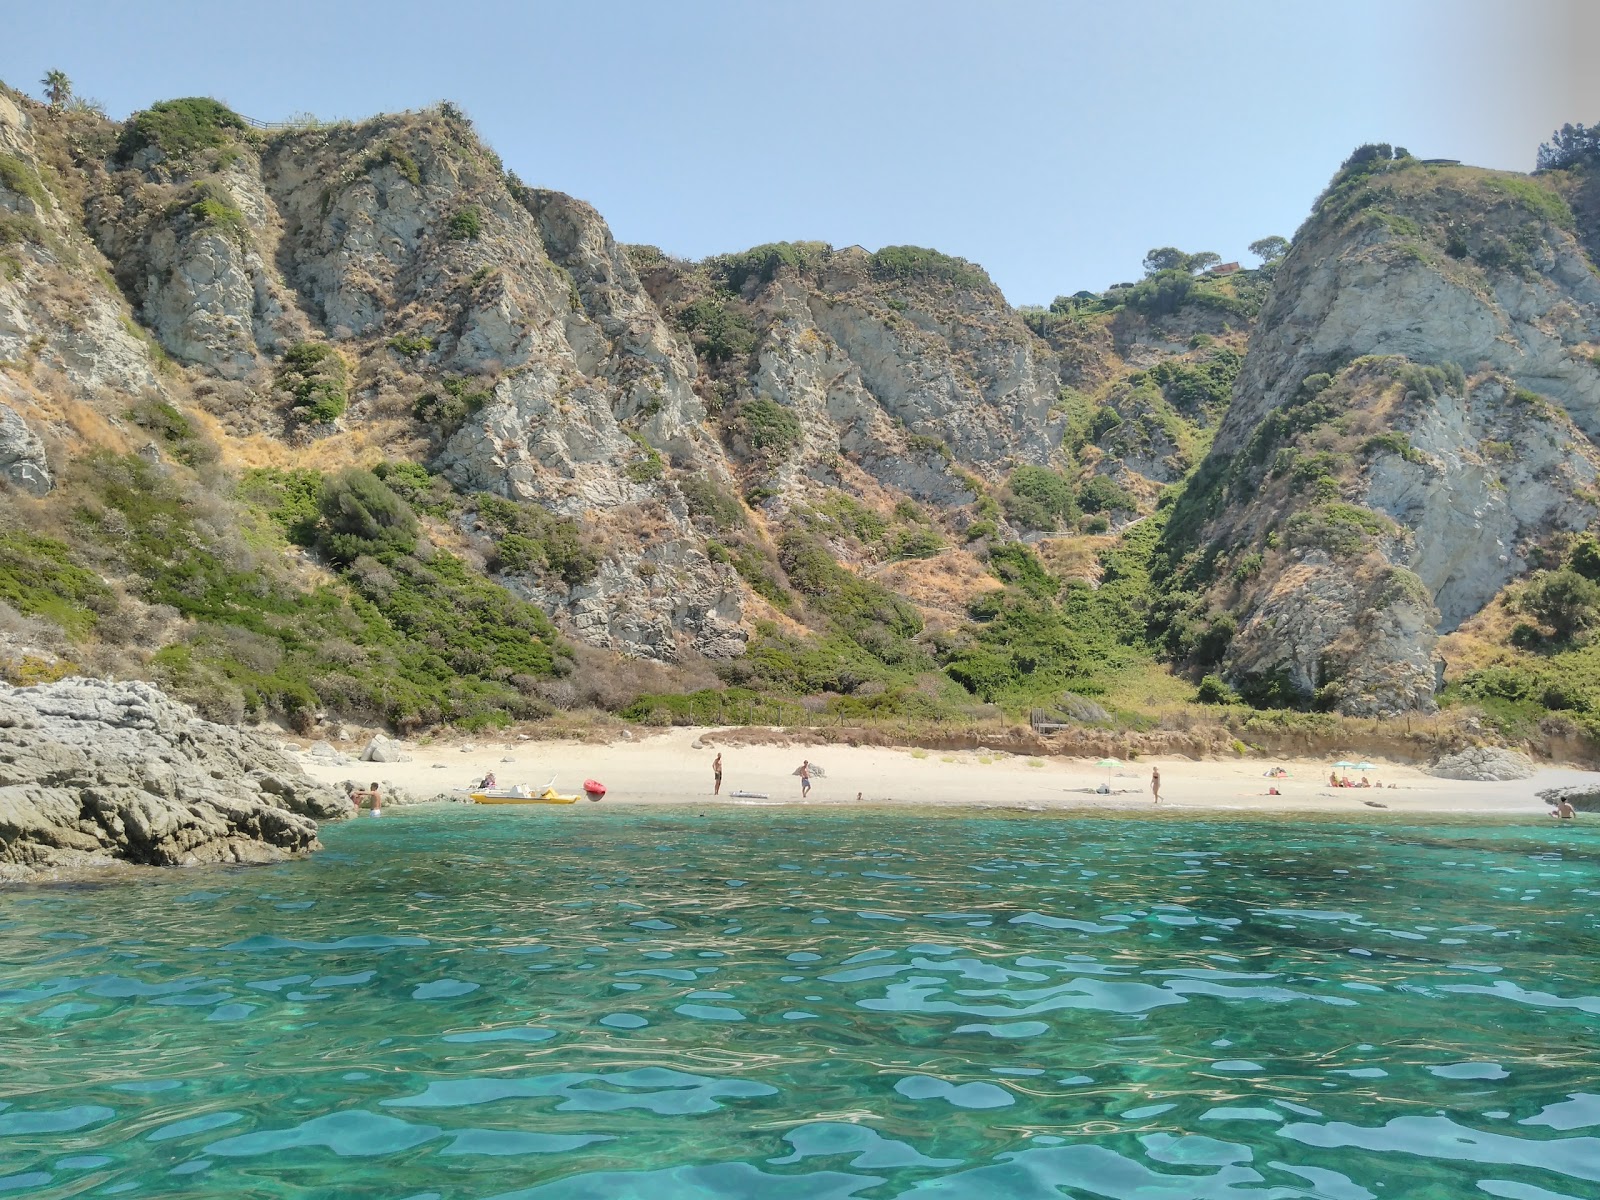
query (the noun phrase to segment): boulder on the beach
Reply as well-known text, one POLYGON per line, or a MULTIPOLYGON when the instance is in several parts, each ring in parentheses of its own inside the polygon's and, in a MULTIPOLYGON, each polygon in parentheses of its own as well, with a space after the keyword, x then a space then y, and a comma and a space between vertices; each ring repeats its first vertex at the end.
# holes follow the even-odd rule
POLYGON ((397 763, 406 760, 398 742, 381 733, 375 735, 364 749, 360 757, 362 761, 382 763, 397 763))
POLYGON ((326 740, 320 740, 304 751, 309 756, 338 765, 346 765, 352 760, 326 740))
POLYGON ((1443 757, 1424 770, 1427 774, 1441 778, 1468 781, 1510 781, 1531 778, 1535 772, 1534 764, 1526 755, 1500 747, 1476 746, 1443 757))
POLYGON ((157 866, 209 862, 262 862, 317 848, 317 821, 348 816, 348 803, 307 776, 293 759, 259 734, 205 721, 149 683, 69 679, 25 689, 0 684, 0 860, 5 878, 42 870, 83 868, 119 860, 157 866))

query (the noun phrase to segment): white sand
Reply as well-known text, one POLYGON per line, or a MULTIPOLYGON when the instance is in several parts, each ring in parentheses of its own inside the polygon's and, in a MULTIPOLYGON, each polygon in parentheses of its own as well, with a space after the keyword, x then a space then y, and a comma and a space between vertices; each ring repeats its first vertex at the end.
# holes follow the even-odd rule
POLYGON ((717 730, 675 728, 605 745, 492 739, 403 747, 412 762, 328 764, 310 755, 297 756, 312 776, 329 783, 377 780, 382 786, 425 797, 466 788, 493 770, 501 786, 523 783, 538 789, 553 777, 558 791, 578 793, 585 778, 596 778, 609 788, 605 804, 801 804, 800 781, 791 773, 808 757, 827 772, 814 782, 808 805, 877 805, 962 805, 1153 810, 1149 786, 1151 768, 1161 769, 1163 810, 1317 811, 1374 814, 1367 800, 1396 812, 1546 815, 1538 789, 1583 782, 1600 786, 1600 773, 1565 769, 1540 771, 1534 779, 1507 783, 1476 783, 1436 779, 1414 768, 1382 762, 1368 776, 1394 788, 1338 789, 1328 787, 1329 763, 1255 758, 1199 761, 1183 758, 1144 759, 1110 771, 1094 767, 1094 760, 844 746, 691 746, 702 735, 716 742, 717 730), (721 750, 725 777, 720 798, 711 796, 712 759, 721 750), (1289 769, 1289 779, 1269 780, 1264 774, 1274 764, 1289 769), (766 801, 733 797, 734 791, 765 793, 766 801), (1104 781, 1114 790, 1109 796, 1092 793, 1104 781), (1269 786, 1278 786, 1281 796, 1266 795, 1269 786))

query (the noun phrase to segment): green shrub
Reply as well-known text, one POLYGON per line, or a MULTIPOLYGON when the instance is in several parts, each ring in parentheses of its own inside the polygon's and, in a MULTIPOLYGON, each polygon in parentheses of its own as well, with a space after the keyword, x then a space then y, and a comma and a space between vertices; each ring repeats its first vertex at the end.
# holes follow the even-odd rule
POLYGON ((302 342, 293 346, 284 354, 277 376, 278 385, 291 396, 294 413, 303 420, 319 423, 332 422, 345 412, 349 399, 350 370, 343 356, 331 345, 321 342, 302 342))
POLYGON ((631 482, 643 484, 661 479, 664 475, 665 467, 664 462, 658 451, 638 432, 630 430, 626 434, 634 443, 639 452, 638 456, 627 463, 624 470, 626 476, 631 482))
POLYGON ((720 274, 728 289, 738 293, 752 277, 762 283, 770 282, 780 268, 786 266, 801 270, 811 269, 827 259, 833 249, 825 242, 781 242, 761 245, 740 253, 726 255, 713 260, 709 265, 714 272, 720 274))
POLYGON ((1408 435, 1403 432, 1391 431, 1369 437, 1362 447, 1362 451, 1369 456, 1384 452, 1397 455, 1409 463, 1419 464, 1427 461, 1427 456, 1412 446, 1408 435))
POLYGON ((991 548, 987 564, 990 572, 1004 583, 1018 587, 1029 595, 1044 598, 1056 595, 1060 586, 1059 580, 1049 574, 1035 553, 1024 544, 1014 542, 991 548))
POLYGON ((475 387, 473 382, 463 377, 449 377, 441 382, 439 391, 427 391, 419 397, 413 409, 414 415, 420 420, 434 427, 439 434, 446 437, 456 432, 467 419, 481 410, 492 398, 493 392, 489 388, 475 387))
POLYGON ((755 346, 757 334, 746 316, 723 299, 716 297, 703 297, 690 303, 676 314, 677 323, 690 335, 691 342, 698 356, 712 365, 746 359, 755 346))
POLYGON ((1150 377, 1161 389, 1164 396, 1173 407, 1191 419, 1209 420, 1222 412, 1230 401, 1233 384, 1242 366, 1243 358, 1235 351, 1224 349, 1215 352, 1200 364, 1191 364, 1174 359, 1163 360, 1150 370, 1150 377))
POLYGON ((1078 517, 1078 507, 1070 483, 1059 473, 1044 467, 1022 466, 1013 472, 1002 495, 1001 502, 1008 520, 1014 525, 1025 530, 1054 530, 1078 517))
POLYGON ((0 153, 0 187, 27 198, 42 210, 49 210, 52 206, 50 198, 38 174, 31 165, 15 155, 0 153))
POLYGON ((1225 681, 1213 674, 1206 674, 1198 686, 1195 699, 1198 703, 1212 705, 1225 705, 1238 703, 1238 697, 1225 681))
POLYGON ((1083 484, 1078 490, 1078 504, 1085 513, 1103 513, 1115 511, 1137 511, 1137 500, 1132 494, 1106 475, 1095 475, 1083 484))
POLYGON ((840 536, 853 538, 865 546, 875 546, 888 534, 889 524, 883 517, 854 498, 836 490, 831 490, 815 507, 816 516, 823 519, 818 523, 830 532, 840 536))
POLYGON ((421 170, 415 160, 409 153, 391 144, 384 144, 366 157, 362 164, 363 170, 370 174, 386 166, 392 166, 413 185, 420 188, 422 184, 421 170))
POLYGON ((1518 599, 1519 607, 1553 630, 1557 639, 1568 640, 1600 623, 1600 584, 1574 570, 1563 569, 1542 574, 1526 586, 1518 599))
POLYGON ((430 353, 435 349, 434 339, 428 336, 413 334, 399 334, 388 339, 387 346, 403 356, 414 359, 430 353))
POLYGON ((1566 564, 1570 569, 1585 578, 1595 581, 1600 581, 1600 542, 1593 534, 1586 534, 1574 541, 1568 551, 1566 564))
POLYGON ((70 548, 60 541, 13 530, 0 530, 0 600, 26 615, 42 617, 56 623, 75 642, 92 632, 101 614, 111 612, 116 606, 111 592, 95 574, 74 563, 70 548))
POLYGON ((222 147, 247 128, 243 118, 216 100, 206 97, 192 97, 159 102, 131 116, 125 126, 119 142, 119 157, 124 161, 148 146, 157 146, 167 158, 176 159, 203 150, 222 147))
POLYGON ((693 475, 677 479, 677 486, 692 517, 706 521, 715 529, 719 531, 741 528, 747 524, 745 512, 736 497, 727 492, 706 475, 693 475))
POLYGON ((799 532, 787 532, 779 542, 779 560, 792 586, 806 598, 809 604, 830 618, 846 636, 857 641, 880 660, 893 663, 904 659, 913 652, 902 643, 922 632, 922 619, 915 608, 890 591, 841 567, 822 546, 799 532))
POLYGON ((1237 693, 1243 701, 1253 707, 1265 709, 1304 708, 1313 699, 1295 684, 1287 670, 1278 669, 1273 671, 1252 673, 1238 678, 1236 685, 1237 693))
POLYGON ((497 571, 520 573, 547 570, 571 587, 591 582, 600 570, 601 554, 573 520, 552 513, 536 505, 516 502, 480 492, 472 501, 482 527, 495 539, 495 557, 492 567, 497 571))
POLYGON ((937 530, 925 527, 899 531, 893 542, 890 551, 892 557, 899 559, 920 559, 932 557, 942 552, 947 544, 937 530))
POLYGON ((186 415, 155 393, 151 393, 135 402, 124 414, 137 425, 151 433, 174 459, 192 468, 217 460, 219 450, 186 415))
POLYGON ((382 561, 415 550, 419 523, 410 508, 381 480, 370 471, 350 467, 325 479, 320 502, 321 514, 318 541, 325 553, 336 563, 349 564, 364 555, 382 561))
MULTIPOLYGON (((137 458, 99 454, 83 464, 83 502, 73 527, 92 555, 112 561, 150 603, 170 605, 192 622, 182 642, 161 649, 152 666, 168 685, 228 720, 242 713, 275 714, 305 723, 316 709, 389 720, 406 729, 450 720, 467 727, 538 715, 546 710, 523 689, 539 677, 569 670, 565 650, 546 616, 447 555, 436 552, 425 563, 400 551, 394 525, 378 527, 386 562, 361 557, 343 568, 341 584, 302 592, 270 568, 270 562, 226 540, 229 523, 196 518, 216 498, 182 491, 182 481, 137 458)), ((251 472, 240 484, 240 495, 263 509, 287 532, 303 525, 309 501, 315 500, 316 523, 326 522, 315 472, 251 472)))
POLYGON ((786 455, 799 445, 802 435, 802 425, 793 410, 766 396, 758 396, 742 404, 737 413, 736 425, 752 447, 759 453, 776 456, 786 455))
POLYGON ((1508 197, 1540 219, 1567 230, 1574 229, 1575 221, 1573 211, 1564 197, 1540 180, 1514 175, 1498 175, 1485 178, 1483 182, 1485 187, 1508 197))
MULTIPOLYGON (((946 442, 937 436, 914 433, 907 436, 906 445, 909 452, 913 454, 933 454, 950 464, 954 459, 954 454, 946 442)), ((968 488, 981 494, 982 486, 980 482, 975 489, 968 488)))
POLYGON ((964 533, 964 540, 969 543, 982 539, 995 537, 998 533, 998 528, 992 520, 983 519, 975 521, 968 525, 964 533))
POLYGON ((908 245, 883 247, 871 256, 871 267, 879 278, 906 281, 934 281, 946 283, 958 288, 979 289, 994 286, 982 268, 963 259, 946 255, 931 249, 908 245))
POLYGON ((1177 312, 1190 299, 1196 288, 1196 281, 1187 270, 1163 270, 1141 281, 1123 295, 1122 302, 1129 309, 1151 317, 1167 315, 1177 312))
POLYGON ((1323 504, 1294 514, 1287 523, 1286 529, 1289 545, 1322 549, 1335 556, 1349 556, 1360 552, 1368 546, 1371 538, 1392 534, 1395 528, 1388 519, 1368 509, 1352 504, 1332 502, 1323 504))
POLYGON ((308 469, 259 468, 245 471, 236 489, 237 499, 265 514, 289 542, 302 546, 314 546, 322 513, 323 476, 319 471, 308 469))
POLYGON ((483 226, 481 211, 476 205, 467 204, 456 210, 449 219, 446 226, 446 233, 450 240, 477 240, 481 235, 483 226))
POLYGON ((441 518, 454 514, 460 507, 459 499, 448 481, 444 477, 430 474, 427 469, 418 463, 399 461, 384 461, 372 467, 372 473, 415 512, 441 518))

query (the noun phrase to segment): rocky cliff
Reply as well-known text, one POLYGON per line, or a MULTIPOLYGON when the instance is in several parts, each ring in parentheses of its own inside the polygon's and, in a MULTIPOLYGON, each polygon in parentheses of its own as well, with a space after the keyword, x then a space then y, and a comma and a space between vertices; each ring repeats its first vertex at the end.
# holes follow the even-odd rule
POLYGON ((1351 160, 1324 193, 1277 276, 1210 455, 1179 506, 1170 549, 1189 554, 1184 582, 1205 591, 1234 634, 1219 656, 1223 671, 1249 695, 1279 694, 1366 715, 1432 707, 1442 672, 1437 639, 1484 609, 1507 584, 1560 557, 1560 548, 1594 519, 1600 435, 1600 282, 1567 198, 1576 183, 1563 175, 1531 178, 1393 156, 1385 153, 1351 160))
POLYGON ((777 243, 694 263, 616 241, 592 207, 510 173, 454 107, 260 132, 214 100, 163 101, 119 124, 0 91, 0 650, 16 680, 84 670, 153 676, 221 719, 274 715, 308 727, 330 712, 418 725, 492 722, 655 695, 639 712, 677 720, 670 696, 729 684, 829 712, 978 713, 990 702, 1080 711, 1080 698, 1167 695, 1158 675, 1221 673, 1250 701, 1379 713, 1432 707, 1441 677, 1439 638, 1471 623, 1531 570, 1557 561, 1595 506, 1600 291, 1588 251, 1599 236, 1587 175, 1505 175, 1363 151, 1341 170, 1282 261, 1232 274, 1154 268, 1144 280, 1018 312, 975 264, 923 248, 777 243))
POLYGON ((116 860, 153 865, 266 861, 317 848, 317 821, 350 816, 350 803, 311 780, 290 758, 258 735, 205 722, 149 684, 69 680, 22 690, 0 684, 0 880, 41 872, 97 866, 116 860))

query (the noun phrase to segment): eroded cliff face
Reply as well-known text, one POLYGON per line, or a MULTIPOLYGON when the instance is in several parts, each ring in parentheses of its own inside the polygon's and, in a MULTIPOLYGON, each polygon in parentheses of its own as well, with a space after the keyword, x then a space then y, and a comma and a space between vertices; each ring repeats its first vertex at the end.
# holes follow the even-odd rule
POLYGON ((1586 528, 1595 515, 1600 425, 1600 284, 1561 192, 1562 182, 1401 160, 1342 171, 1296 239, 1261 319, 1212 452, 1181 505, 1176 534, 1205 546, 1204 569, 1190 571, 1238 626, 1221 665, 1247 692, 1279 687, 1351 713, 1376 714, 1431 707, 1439 671, 1437 639, 1477 613, 1565 533, 1586 528))
MULTIPOLYGON (((1600 460, 1600 283, 1584 246, 1597 243, 1591 184, 1386 160, 1343 170, 1277 269, 1198 281, 1188 302, 1126 285, 1019 313, 974 264, 918 248, 780 243, 693 264, 617 242, 593 207, 517 180, 451 108, 256 134, 219 106, 192 109, 213 125, 112 124, 88 114, 50 114, 12 93, 0 93, 0 476, 18 493, 45 496, 84 451, 135 452, 164 471, 424 464, 454 500, 421 508, 427 540, 551 613, 568 635, 602 649, 665 663, 734 659, 756 638, 838 632, 785 573, 816 544, 860 578, 899 579, 890 559, 939 560, 918 576, 919 654, 961 619, 990 545, 1055 536, 1043 558, 1094 586, 1101 549, 1178 495, 1165 545, 1189 634, 1172 639, 1196 671, 1219 668, 1250 695, 1378 714, 1433 704, 1438 643, 1594 516, 1600 460), (1062 528, 1016 501, 1016 471, 1056 467, 1070 492, 1101 474, 1116 482, 1062 528), (564 559, 504 547, 517 518, 485 516, 484 494, 564 519, 582 547, 564 559)), ((308 587, 326 579, 328 563, 292 551, 284 568, 308 587)))
POLYGON ((15 363, 8 386, 20 396, 4 426, 7 478, 35 492, 51 479, 39 432, 65 446, 106 438, 159 459, 162 447, 129 419, 140 396, 175 418, 203 411, 219 435, 254 440, 253 461, 369 464, 379 458, 422 461, 464 493, 492 493, 575 519, 601 558, 581 582, 496 556, 493 535, 469 517, 441 536, 478 547, 506 586, 546 607, 574 635, 599 647, 661 660, 738 655, 757 615, 777 616, 752 588, 750 562, 774 562, 777 527, 819 499, 841 492, 883 510, 908 497, 946 515, 950 531, 971 523, 980 494, 1018 465, 1050 463, 1062 436, 1056 360, 976 267, 939 256, 890 268, 862 250, 826 252, 801 269, 785 265, 728 286, 694 265, 648 259, 641 266, 589 205, 509 176, 454 111, 403 114, 352 124, 251 135, 219 106, 186 108, 183 128, 47 113, 17 96, 0 106, 0 150, 23 168, 0 179, 0 208, 17 215, 0 284, 0 356, 15 363), (708 349, 688 308, 697 299, 733 314, 742 342, 708 349), (743 543, 729 556, 694 499, 711 493, 736 506, 743 543), (309 351, 335 381, 309 398, 291 367, 309 351))

